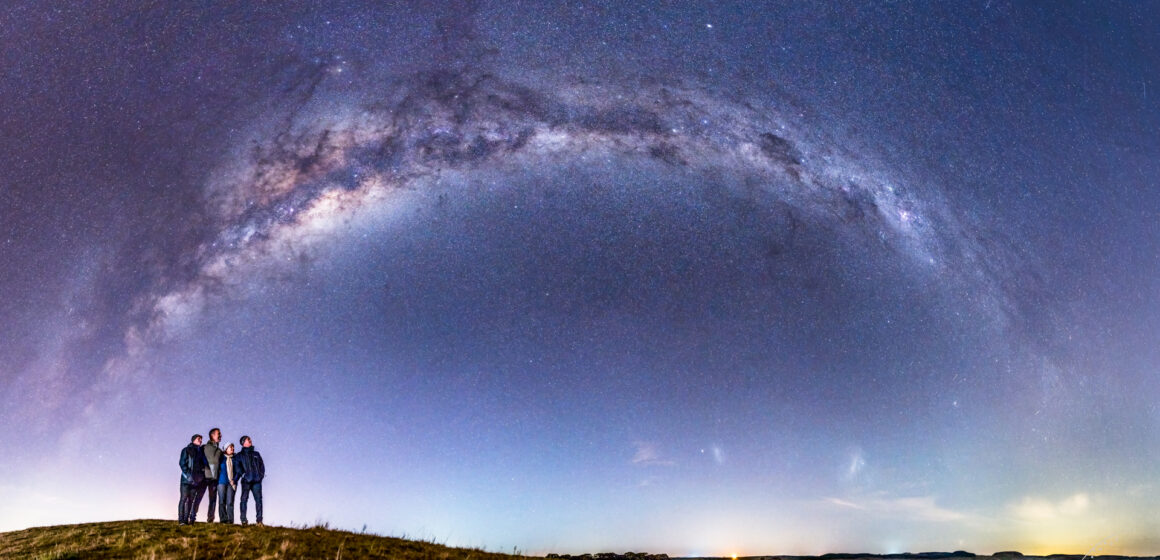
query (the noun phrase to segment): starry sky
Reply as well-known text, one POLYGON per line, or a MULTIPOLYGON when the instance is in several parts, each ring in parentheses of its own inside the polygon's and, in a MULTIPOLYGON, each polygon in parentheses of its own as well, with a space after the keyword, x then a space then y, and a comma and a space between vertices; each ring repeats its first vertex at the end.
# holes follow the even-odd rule
POLYGON ((84 3, 14 0, 0 11, 0 473, 0 531, 40 525, 177 515, 178 453, 192 435, 220 426, 228 442, 248 433, 267 463, 266 522, 314 524, 530 553, 646 550, 678 556, 944 550, 1160 554, 1160 477, 1160 5, 1116 2, 568 2, 84 3))

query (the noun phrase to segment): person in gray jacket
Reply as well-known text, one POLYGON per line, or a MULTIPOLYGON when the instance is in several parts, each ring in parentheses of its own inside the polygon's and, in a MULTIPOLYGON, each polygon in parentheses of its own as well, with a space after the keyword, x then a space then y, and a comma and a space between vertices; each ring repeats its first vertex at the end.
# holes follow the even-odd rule
POLYGON ((209 433, 209 441, 202 448, 206 461, 204 468, 204 478, 197 492, 196 503, 200 504, 204 495, 208 492, 207 522, 213 523, 218 502, 217 492, 219 475, 218 470, 220 464, 222 453, 219 447, 221 439, 221 431, 217 428, 212 428, 209 433))

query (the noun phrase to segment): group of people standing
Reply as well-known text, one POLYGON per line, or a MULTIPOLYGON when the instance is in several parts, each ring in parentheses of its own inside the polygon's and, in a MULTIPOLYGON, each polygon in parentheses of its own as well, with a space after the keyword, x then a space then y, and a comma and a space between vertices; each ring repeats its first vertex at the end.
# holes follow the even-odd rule
POLYGON ((221 430, 213 427, 209 433, 209 442, 203 445, 203 437, 199 434, 193 435, 189 445, 182 449, 179 459, 179 465, 182 472, 180 490, 179 525, 194 524, 201 499, 208 493, 207 522, 214 523, 216 503, 220 523, 234 523, 234 503, 237 490, 241 489, 240 513, 242 525, 247 525, 247 505, 249 494, 253 494, 256 507, 256 525, 263 525, 262 481, 264 477, 264 463, 261 456, 254 447, 250 437, 243 435, 239 441, 242 449, 236 453, 233 443, 228 443, 224 449, 220 448, 221 430))

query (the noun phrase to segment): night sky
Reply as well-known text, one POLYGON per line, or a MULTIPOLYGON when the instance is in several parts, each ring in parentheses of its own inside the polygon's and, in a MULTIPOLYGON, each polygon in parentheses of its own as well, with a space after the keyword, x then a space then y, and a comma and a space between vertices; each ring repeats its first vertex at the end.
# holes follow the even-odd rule
POLYGON ((192 435, 220 426, 228 442, 248 433, 266 460, 265 511, 270 524, 314 524, 529 553, 645 550, 677 556, 944 550, 1160 554, 1160 4, 1103 2, 657 2, 327 2, 323 5, 216 2, 13 2, 0 9, 0 489, 0 531, 63 523, 177 516, 178 453, 192 435))

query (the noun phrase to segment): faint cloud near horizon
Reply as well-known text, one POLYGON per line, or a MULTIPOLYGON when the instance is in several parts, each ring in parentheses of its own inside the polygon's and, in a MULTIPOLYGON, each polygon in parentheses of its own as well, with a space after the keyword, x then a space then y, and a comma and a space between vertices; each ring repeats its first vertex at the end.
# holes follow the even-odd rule
POLYGON ((1025 521, 1045 521, 1078 516, 1088 511, 1091 505, 1091 498, 1087 493, 1079 492, 1056 502, 1036 497, 1026 496, 1020 501, 1009 506, 1009 511, 1018 519, 1025 521))
POLYGON ((937 505, 935 496, 888 497, 882 494, 864 498, 846 499, 831 497, 822 498, 826 503, 848 509, 867 512, 876 516, 896 516, 919 521, 939 522, 962 521, 971 518, 969 514, 953 510, 937 505))
POLYGON ((827 497, 823 500, 832 504, 851 509, 863 510, 867 509, 865 506, 852 502, 838 498, 832 497, 827 497))

